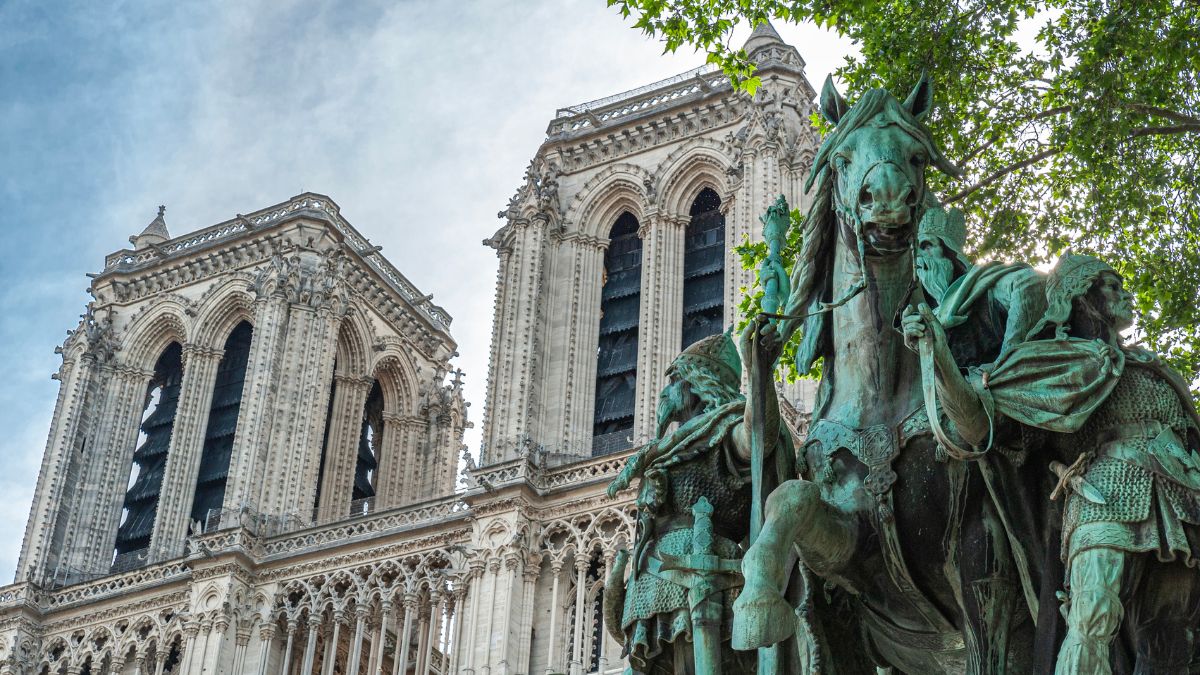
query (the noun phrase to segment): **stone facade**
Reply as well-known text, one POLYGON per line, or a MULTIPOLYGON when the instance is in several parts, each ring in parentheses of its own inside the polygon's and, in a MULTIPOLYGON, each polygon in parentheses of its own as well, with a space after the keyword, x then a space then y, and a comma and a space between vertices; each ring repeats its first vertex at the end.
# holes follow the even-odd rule
POLYGON ((746 49, 759 63, 764 86, 754 99, 733 93, 721 74, 703 68, 617 96, 559 110, 489 245, 500 259, 480 467, 463 451, 467 414, 447 313, 418 290, 342 217, 332 199, 312 193, 173 239, 163 214, 106 262, 90 288, 95 301, 61 347, 60 390, 14 584, 0 589, 0 673, 163 675, 352 673, 509 675, 619 672, 625 664, 603 625, 602 588, 614 556, 633 536, 633 493, 609 501, 602 492, 636 442, 651 434, 657 390, 682 336, 684 235, 693 201, 705 188, 718 194, 725 221, 723 323, 733 323, 740 291, 753 281, 732 250, 746 238, 758 238, 758 215, 779 192, 803 208, 801 188, 818 141, 808 122, 813 97, 799 54, 767 26, 755 31, 746 49), (623 443, 593 456, 598 331, 608 232, 623 213, 637 217, 642 259, 634 423, 623 443), (146 427, 168 396, 157 388, 164 353, 178 347, 182 368, 146 546, 121 551, 133 491, 147 481, 146 427), (228 339, 244 323, 252 330, 226 469, 212 471, 210 453, 228 339), (221 506, 196 514, 199 485, 208 479, 224 484, 221 506))

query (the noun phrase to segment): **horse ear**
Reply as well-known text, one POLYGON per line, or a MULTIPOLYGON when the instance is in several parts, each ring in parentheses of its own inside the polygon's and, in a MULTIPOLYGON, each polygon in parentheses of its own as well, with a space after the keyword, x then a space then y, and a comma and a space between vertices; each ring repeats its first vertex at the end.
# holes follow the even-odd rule
POLYGON ((916 85, 904 103, 904 107, 918 120, 923 120, 932 107, 932 85, 927 73, 923 71, 916 85))
POLYGON ((822 89, 820 103, 821 111, 826 120, 836 126, 849 107, 845 100, 836 89, 831 74, 826 79, 822 89))

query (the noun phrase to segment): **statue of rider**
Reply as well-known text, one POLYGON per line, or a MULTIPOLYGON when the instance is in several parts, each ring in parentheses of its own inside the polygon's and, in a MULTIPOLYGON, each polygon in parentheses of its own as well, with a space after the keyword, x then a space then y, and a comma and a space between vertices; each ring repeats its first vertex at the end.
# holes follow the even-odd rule
POLYGON ((932 206, 926 210, 918 227, 917 242, 916 273, 930 305, 941 322, 951 333, 950 345, 957 361, 965 366, 991 362, 1023 340, 1045 311, 1044 278, 1026 263, 1003 263, 995 260, 977 266, 964 252, 968 232, 960 209, 932 206))
POLYGON ((1195 641, 1194 628, 1200 620, 1200 484, 1200 423, 1185 382, 1153 353, 1123 344, 1121 333, 1133 324, 1133 307, 1119 275, 1106 263, 1090 256, 1067 254, 1060 259, 1047 281, 1047 311, 1027 340, 989 367, 961 372, 946 344, 944 327, 926 305, 904 317, 905 334, 915 341, 932 334, 942 397, 954 401, 958 426, 977 438, 987 437, 996 420, 1005 417, 1033 429, 1052 433, 1046 448, 1065 461, 1049 465, 1060 478, 1056 493, 1066 493, 1061 542, 1067 592, 1063 596, 1068 631, 1058 654, 1057 674, 1112 673, 1114 638, 1123 625, 1131 640, 1137 672, 1187 672, 1195 641))
MULTIPOLYGON (((747 406, 740 392, 742 362, 728 333, 707 337, 686 348, 667 370, 668 383, 659 395, 656 438, 633 454, 607 491, 611 497, 639 478, 637 533, 632 555, 632 569, 626 585, 620 627, 625 651, 634 672, 650 675, 754 672, 756 655, 752 652, 736 652, 729 647, 728 617, 732 600, 724 590, 720 664, 697 664, 693 652, 693 629, 685 587, 673 581, 663 568, 664 557, 684 557, 693 550, 693 507, 702 496, 712 504, 713 550, 721 559, 738 559, 749 532, 751 488, 749 480, 750 443, 745 419, 747 406)), ((780 429, 780 438, 772 457, 778 465, 774 470, 790 476, 793 451, 790 437, 780 426, 776 407, 773 428, 780 429)))

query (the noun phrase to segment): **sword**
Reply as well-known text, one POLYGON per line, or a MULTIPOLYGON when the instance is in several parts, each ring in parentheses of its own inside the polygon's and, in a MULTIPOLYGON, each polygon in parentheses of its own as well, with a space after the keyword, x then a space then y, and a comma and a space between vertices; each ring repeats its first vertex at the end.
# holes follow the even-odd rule
POLYGON ((1049 469, 1061 479, 1050 496, 1054 501, 1068 487, 1079 494, 1092 503, 1103 505, 1107 503, 1103 493, 1079 474, 1086 455, 1082 455, 1069 467, 1057 461, 1051 461, 1049 469))
POLYGON ((691 553, 683 556, 660 554, 659 577, 688 589, 688 601, 692 625, 695 675, 721 675, 721 625, 723 613, 722 592, 742 583, 740 559, 721 559, 714 550, 715 543, 712 520, 713 507, 706 497, 701 496, 692 508, 694 519, 691 553))

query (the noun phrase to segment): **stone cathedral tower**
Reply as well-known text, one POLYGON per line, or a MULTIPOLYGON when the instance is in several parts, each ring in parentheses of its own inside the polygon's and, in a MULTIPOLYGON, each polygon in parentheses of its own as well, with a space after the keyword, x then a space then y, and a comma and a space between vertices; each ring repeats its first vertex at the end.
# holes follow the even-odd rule
POLYGON ((604 581, 618 549, 629 546, 635 524, 632 490, 610 501, 603 492, 637 441, 648 438, 666 366, 685 344, 732 326, 741 289, 753 279, 740 265, 733 247, 759 235, 758 215, 780 193, 803 209, 802 189, 818 140, 808 121, 815 96, 798 53, 765 24, 745 44, 764 82, 754 99, 733 91, 722 74, 704 67, 621 94, 559 110, 489 245, 500 259, 481 451, 460 461, 467 419, 448 314, 417 289, 344 219, 332 199, 311 193, 181 236, 171 236, 163 213, 106 262, 90 285, 94 300, 61 348, 60 390, 14 584, 0 589, 0 675, 609 675, 622 672, 624 663, 604 624, 604 581))
POLYGON ((491 463, 538 451, 565 460, 625 450, 651 435, 657 396, 671 359, 687 344, 732 326, 743 289, 753 283, 753 273, 742 269, 733 248, 749 239, 761 239, 758 217, 779 193, 795 207, 806 207, 801 188, 819 140, 808 121, 815 93, 803 75, 804 61, 765 23, 747 40, 746 51, 757 63, 764 84, 754 99, 732 94, 724 75, 707 66, 626 93, 559 110, 527 172, 526 181, 500 216, 506 223, 486 243, 497 250, 500 265, 484 427, 483 461, 491 463))

